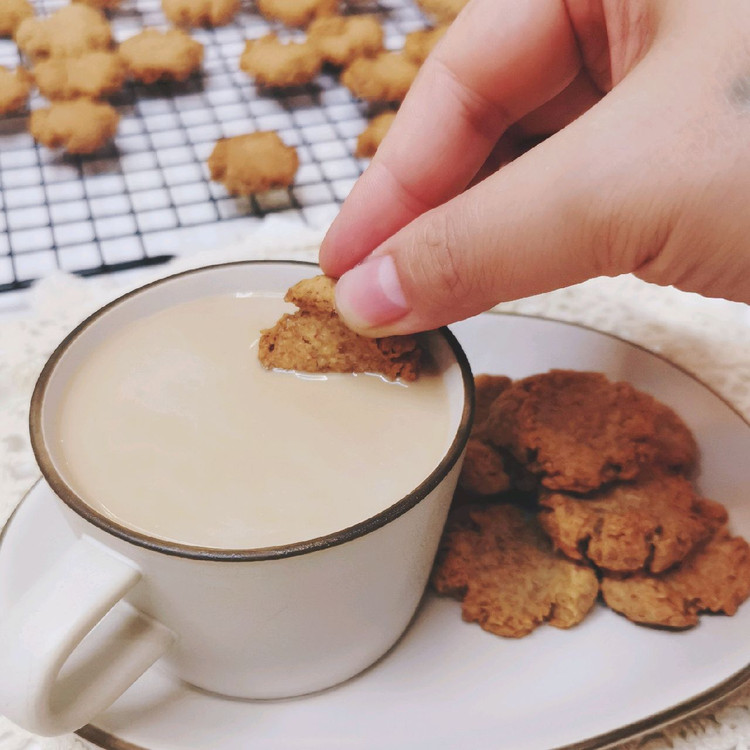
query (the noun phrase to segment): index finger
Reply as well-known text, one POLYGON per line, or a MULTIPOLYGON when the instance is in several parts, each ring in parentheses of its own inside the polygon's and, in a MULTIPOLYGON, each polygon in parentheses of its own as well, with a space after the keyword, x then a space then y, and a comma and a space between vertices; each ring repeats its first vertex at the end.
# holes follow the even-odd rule
POLYGON ((336 277, 363 259, 383 241, 424 212, 452 198, 465 188, 508 126, 560 93, 575 77, 582 65, 564 0, 471 0, 428 58, 370 166, 355 185, 324 240, 319 259, 325 272, 336 277))

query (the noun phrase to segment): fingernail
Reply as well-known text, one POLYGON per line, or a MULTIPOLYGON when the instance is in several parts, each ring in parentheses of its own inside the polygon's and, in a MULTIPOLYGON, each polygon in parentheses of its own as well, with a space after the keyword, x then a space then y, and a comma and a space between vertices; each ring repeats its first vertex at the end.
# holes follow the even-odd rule
POLYGON ((350 327, 361 330, 383 326, 398 320, 408 312, 408 306, 402 290, 393 258, 389 254, 371 258, 342 275, 336 286, 336 306, 339 313, 350 327))

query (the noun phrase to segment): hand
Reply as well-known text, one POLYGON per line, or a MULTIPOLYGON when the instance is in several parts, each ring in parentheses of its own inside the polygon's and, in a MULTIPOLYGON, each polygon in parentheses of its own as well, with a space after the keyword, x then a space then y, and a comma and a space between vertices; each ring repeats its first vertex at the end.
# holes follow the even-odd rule
POLYGON ((634 272, 644 280, 750 303, 750 4, 742 0, 471 0, 423 67, 380 149, 344 204, 322 245, 319 262, 326 273, 338 277, 337 306, 348 325, 371 336, 430 329, 470 316, 499 303, 568 285, 596 276, 634 272), (550 136, 526 151, 525 144, 550 136))

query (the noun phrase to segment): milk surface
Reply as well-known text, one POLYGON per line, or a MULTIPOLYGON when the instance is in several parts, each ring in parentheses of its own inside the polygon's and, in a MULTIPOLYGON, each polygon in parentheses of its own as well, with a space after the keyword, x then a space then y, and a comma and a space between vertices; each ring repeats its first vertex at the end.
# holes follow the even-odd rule
POLYGON ((230 549, 247 549, 299 542, 338 531, 379 513, 415 488, 438 465, 450 442, 447 392, 441 374, 427 372, 415 383, 390 382, 376 375, 308 375, 264 370, 257 358, 259 330, 272 326, 282 313, 292 310, 280 297, 220 295, 184 303, 127 325, 102 344, 85 360, 64 394, 57 422, 61 473, 89 505, 128 527, 159 538, 189 545, 230 549))

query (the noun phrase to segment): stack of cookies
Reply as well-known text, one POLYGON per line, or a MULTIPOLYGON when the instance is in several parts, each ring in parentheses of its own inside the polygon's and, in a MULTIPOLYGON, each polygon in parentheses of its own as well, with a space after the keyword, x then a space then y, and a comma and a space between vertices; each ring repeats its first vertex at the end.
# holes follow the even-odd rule
POLYGON ((557 370, 513 382, 507 377, 483 375, 476 377, 476 419, 458 488, 431 580, 437 592, 461 599, 464 619, 477 622, 492 633, 512 637, 524 636, 544 621, 561 628, 578 624, 592 608, 599 595, 607 606, 640 624, 678 629, 697 625, 700 613, 733 613, 750 594, 750 545, 729 533, 727 512, 721 504, 700 496, 690 479, 699 458, 696 442, 688 427, 672 409, 626 383, 609 381, 602 373, 557 370))

